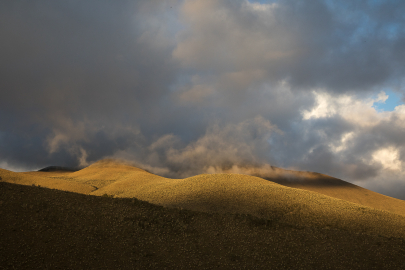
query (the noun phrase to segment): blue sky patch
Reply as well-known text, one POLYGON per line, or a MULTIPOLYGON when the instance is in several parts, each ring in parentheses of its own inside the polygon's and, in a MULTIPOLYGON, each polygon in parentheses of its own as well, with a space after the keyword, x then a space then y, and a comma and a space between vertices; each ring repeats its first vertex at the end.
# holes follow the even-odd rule
POLYGON ((395 107, 399 105, 403 104, 403 103, 399 94, 390 90, 386 90, 388 91, 384 91, 388 97, 388 98, 385 102, 379 101, 381 102, 375 102, 373 105, 374 108, 378 111, 394 111, 395 107))

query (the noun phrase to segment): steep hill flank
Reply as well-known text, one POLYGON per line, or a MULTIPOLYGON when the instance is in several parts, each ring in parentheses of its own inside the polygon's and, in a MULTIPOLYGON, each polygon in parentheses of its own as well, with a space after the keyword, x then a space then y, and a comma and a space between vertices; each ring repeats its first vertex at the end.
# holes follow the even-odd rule
POLYGON ((309 191, 287 187, 259 178, 245 175, 231 174, 200 175, 184 179, 176 179, 154 178, 149 174, 141 172, 138 177, 119 181, 90 193, 94 195, 101 195, 105 194, 123 198, 137 198, 155 204, 166 206, 206 212, 248 214, 267 219, 274 219, 286 223, 303 226, 332 227, 359 232, 363 232, 400 237, 405 236, 405 217, 388 212, 367 207, 309 191))
POLYGON ((62 177, 67 173, 65 172, 39 172, 21 173, 17 173, 2 169, 0 169, 0 181, 5 182, 24 185, 29 185, 45 187, 52 189, 56 189, 61 190, 68 191, 85 194, 88 194, 97 189, 95 187, 90 185, 72 181, 67 180, 62 177))
POLYGON ((376 269, 402 269, 405 255, 405 240, 374 235, 362 234, 330 228, 298 227, 245 215, 220 215, 161 207, 133 199, 107 198, 0 182, 0 213, 4 222, 0 222, 0 269, 188 269, 376 269))
POLYGON ((249 214, 261 218, 291 224, 295 226, 304 226, 329 227, 388 236, 399 237, 405 237, 405 217, 388 212, 371 208, 323 195, 315 192, 283 186, 264 179, 252 176, 237 174, 222 174, 200 175, 183 179, 170 179, 157 176, 140 169, 128 165, 110 161, 101 161, 78 172, 59 174, 54 173, 47 179, 43 176, 31 179, 27 176, 35 176, 35 173, 22 174, 10 173, 15 176, 21 176, 19 180, 10 181, 9 176, 5 176, 6 181, 13 183, 35 181, 54 181, 65 184, 82 185, 87 190, 83 193, 100 196, 105 195, 126 198, 136 198, 155 204, 206 212, 249 214), (90 187, 94 186, 93 190, 89 192, 90 187))
POLYGON ((336 178, 327 175, 316 173, 292 171, 288 171, 290 178, 282 177, 270 177, 263 174, 257 174, 256 176, 285 186, 312 191, 332 197, 355 203, 374 208, 388 211, 405 216, 405 201, 380 194, 336 178))

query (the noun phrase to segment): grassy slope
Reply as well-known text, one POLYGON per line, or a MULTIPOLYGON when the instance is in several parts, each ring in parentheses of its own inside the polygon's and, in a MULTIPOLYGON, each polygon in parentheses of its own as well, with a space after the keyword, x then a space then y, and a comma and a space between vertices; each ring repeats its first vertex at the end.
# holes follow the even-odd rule
POLYGON ((62 190, 85 194, 88 194, 95 190, 96 188, 88 184, 77 182, 71 181, 64 179, 68 173, 61 172, 51 173, 43 172, 21 173, 17 173, 6 170, 0 168, 0 181, 5 182, 26 185, 32 185, 45 187, 49 188, 62 190))
MULTIPOLYGON (((105 160, 96 163, 89 167, 77 172, 37 172, 15 173, 0 169, 0 177, 4 174, 4 181, 29 185, 33 184, 62 190, 88 194, 94 191, 93 195, 101 195, 105 193, 123 197, 136 197, 135 190, 137 186, 146 186, 150 183, 157 184, 181 182, 182 180, 170 180, 165 178, 150 174, 141 169, 120 163, 105 160), (132 191, 125 190, 128 185, 132 187, 132 191), (118 182, 110 187, 106 186, 118 182), (122 193, 118 189, 123 189, 122 193)), ((352 184, 336 178, 321 174, 306 172, 302 172, 288 171, 290 179, 279 177, 268 177, 258 174, 259 177, 289 187, 311 191, 347 201, 405 216, 405 201, 386 196, 352 184), (296 176, 298 180, 290 180, 292 176, 296 176)))
POLYGON ((300 177, 300 172, 292 172, 290 174, 297 174, 299 180, 289 180, 282 177, 278 178, 258 176, 271 181, 290 187, 312 191, 332 197, 374 208, 388 211, 405 216, 405 201, 383 195, 344 181, 336 178, 321 174, 305 172, 312 177, 300 177))
MULTIPOLYGON (((48 183, 49 179, 65 183, 72 183, 70 187, 77 185, 82 185, 87 188, 85 194, 100 195, 113 195, 117 197, 136 198, 156 204, 173 207, 177 207, 206 212, 250 214, 258 217, 300 226, 330 227, 358 232, 364 232, 391 237, 405 237, 405 217, 385 211, 379 210, 305 190, 286 187, 257 177, 235 174, 200 175, 184 179, 168 179, 154 175, 140 169, 110 161, 100 161, 80 171, 72 173, 52 173, 49 178, 43 177, 44 173, 32 173, 18 174, 9 172, 7 176, 2 169, 1 173, 2 178, 9 182, 9 175, 17 175, 21 178, 20 183, 24 184, 31 176, 38 183, 48 183), (97 190, 89 191, 93 185, 97 190)), ((14 183, 19 183, 15 179, 14 183)))
POLYGON ((390 238, 330 228, 292 226, 280 221, 272 221, 256 218, 250 215, 215 214, 161 207, 134 199, 97 197, 43 188, 5 183, 0 183, 0 269, 195 269, 391 269, 403 269, 405 253, 405 240, 400 238, 390 238))

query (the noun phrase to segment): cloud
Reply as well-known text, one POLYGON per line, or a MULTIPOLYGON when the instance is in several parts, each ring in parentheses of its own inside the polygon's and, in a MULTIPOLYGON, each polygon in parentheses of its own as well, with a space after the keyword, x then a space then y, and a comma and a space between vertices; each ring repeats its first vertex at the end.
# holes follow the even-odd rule
POLYGON ((212 171, 214 167, 222 170, 229 169, 233 166, 262 166, 270 151, 269 139, 274 132, 279 133, 281 132, 267 120, 260 116, 235 124, 228 124, 224 126, 217 124, 213 124, 208 127, 206 133, 196 140, 189 143, 184 143, 179 137, 172 134, 165 135, 152 142, 150 146, 143 150, 144 154, 139 157, 139 148, 115 154, 115 158, 138 160, 137 164, 144 167, 149 170, 156 173, 160 172, 169 177, 187 177, 198 174, 212 171))
POLYGON ((398 150, 392 147, 387 147, 389 148, 383 148, 376 151, 372 154, 373 159, 382 164, 385 169, 389 169, 397 171, 402 169, 402 163, 400 159, 399 160, 399 155, 398 150))
POLYGON ((69 166, 85 165, 106 157, 119 157, 131 160, 159 174, 175 177, 210 171, 273 166, 316 171, 371 186, 398 197, 394 186, 403 179, 405 105, 398 104, 392 111, 380 111, 375 109, 392 91, 403 97, 404 90, 405 4, 401 1, 269 1, 265 4, 240 0, 98 1, 21 0, 0 3, 0 90, 0 165, 12 169, 36 169, 50 165, 69 166))
POLYGON ((180 33, 178 45, 172 54, 186 67, 223 74, 230 72, 260 70, 263 75, 261 79, 275 81, 287 79, 293 87, 309 89, 315 87, 325 87, 332 91, 341 92, 356 90, 366 90, 373 87, 388 84, 396 80, 403 69, 404 53, 397 47, 405 42, 403 31, 404 21, 399 11, 404 11, 404 5, 397 1, 379 2, 379 4, 363 1, 342 2, 338 4, 332 4, 326 1, 279 1, 266 5, 244 1, 194 0, 196 1, 186 1, 182 8, 182 19, 188 27, 180 33), (389 17, 390 13, 396 14, 393 18, 389 17))
MULTIPOLYGON (((394 186, 391 182, 401 183, 399 175, 404 176, 402 164, 404 160, 404 125, 398 121, 405 118, 404 105, 397 106, 393 112, 379 112, 372 105, 380 99, 359 99, 354 96, 343 96, 337 97, 323 93, 315 93, 318 103, 311 111, 303 111, 303 120, 300 124, 311 139, 302 140, 300 144, 304 145, 306 141, 311 140, 310 147, 303 159, 297 163, 302 162, 299 167, 326 173, 351 181, 373 179, 379 179, 389 185, 394 186)), ((381 93, 380 97, 385 96, 381 93)))

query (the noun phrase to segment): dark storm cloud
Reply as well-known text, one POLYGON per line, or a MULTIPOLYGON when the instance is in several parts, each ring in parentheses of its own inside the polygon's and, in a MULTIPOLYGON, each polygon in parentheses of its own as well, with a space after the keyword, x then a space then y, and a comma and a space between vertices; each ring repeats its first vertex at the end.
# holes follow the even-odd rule
POLYGON ((332 3, 328 6, 324 1, 310 1, 303 5, 298 2, 286 8, 287 15, 298 17, 296 23, 305 26, 298 29, 303 30, 301 43, 309 45, 296 67, 292 69, 291 80, 294 85, 305 85, 310 87, 316 85, 339 91, 347 91, 353 89, 366 90, 377 85, 384 84, 404 72, 403 63, 403 51, 398 46, 404 42, 404 32, 403 28, 405 21, 403 14, 405 6, 399 1, 351 1, 336 3, 332 3))
POLYGON ((51 165, 70 166, 85 165, 105 157, 119 157, 133 160, 157 173, 175 177, 210 171, 214 172, 230 166, 263 166, 267 164, 321 172, 351 180, 374 179, 388 170, 399 168, 398 161, 405 162, 404 133, 403 123, 405 111, 400 109, 389 114, 375 112, 367 98, 386 87, 403 92, 405 65, 405 5, 403 1, 269 1, 265 5, 239 0, 106 1, 40 1, 1 1, 0 7, 0 165, 15 168, 33 169, 51 165))
POLYGON ((138 112, 142 103, 164 92, 166 82, 170 82, 171 74, 166 52, 161 48, 152 48, 147 37, 142 37, 143 32, 138 27, 136 12, 143 8, 135 1, 120 1, 113 3, 109 1, 71 1, 67 2, 55 1, 17 1, 9 8, 2 8, 2 19, 11 18, 2 24, 2 36, 4 41, 2 48, 2 86, 4 97, 2 107, 18 112, 22 110, 32 112, 31 117, 46 118, 68 115, 78 118, 84 117, 97 118, 101 116, 131 114, 138 112))
POLYGON ((278 1, 264 9, 254 8, 242 1, 186 1, 183 11, 185 21, 191 26, 188 31, 182 33, 179 45, 174 52, 185 66, 197 67, 202 70, 214 70, 218 72, 229 72, 241 70, 258 69, 264 73, 258 77, 274 80, 288 79, 291 84, 298 88, 325 87, 331 90, 342 92, 360 89, 364 90, 396 80, 404 71, 404 53, 401 48, 405 40, 404 30, 405 22, 404 14, 405 6, 401 1, 340 1, 336 3, 329 1, 278 1))
MULTIPOLYGON (((60 144, 72 145, 81 144, 88 149, 92 149, 91 156, 95 159, 114 152, 112 145, 120 149, 129 143, 129 133, 138 133, 137 128, 142 122, 137 120, 145 118, 152 121, 157 109, 148 107, 164 95, 174 77, 175 65, 171 60, 170 55, 172 44, 165 40, 165 33, 159 33, 161 25, 146 28, 148 16, 168 5, 154 1, 153 10, 149 7, 150 3, 135 1, 15 1, 2 2, 0 32, 3 41, 0 46, 1 76, 0 120, 1 130, 8 135, 2 137, 4 147, 10 147, 8 138, 13 131, 19 135, 28 134, 37 140, 34 144, 22 139, 20 143, 25 145, 24 149, 15 146, 15 154, 11 155, 3 148, 2 158, 20 162, 22 156, 38 154, 38 148, 49 149, 51 153, 56 153, 60 144)), ((50 156, 33 162, 43 164, 56 156, 50 156)), ((64 162, 71 159, 67 156, 55 162, 64 162)))

